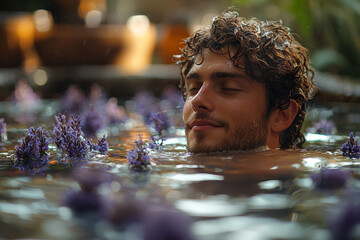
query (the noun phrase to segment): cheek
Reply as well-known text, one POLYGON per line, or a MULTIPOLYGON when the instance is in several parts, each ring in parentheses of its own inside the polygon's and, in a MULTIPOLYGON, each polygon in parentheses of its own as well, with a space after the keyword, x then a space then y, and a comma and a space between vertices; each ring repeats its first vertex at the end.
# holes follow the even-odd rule
POLYGON ((186 100, 183 108, 183 118, 184 122, 186 122, 185 120, 188 118, 191 112, 191 104, 187 101, 186 100))

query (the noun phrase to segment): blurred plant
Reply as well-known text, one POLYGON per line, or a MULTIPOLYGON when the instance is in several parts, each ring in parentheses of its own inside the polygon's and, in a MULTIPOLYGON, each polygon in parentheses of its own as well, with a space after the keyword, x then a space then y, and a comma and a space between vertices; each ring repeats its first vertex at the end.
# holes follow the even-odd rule
POLYGON ((86 98, 84 92, 76 85, 70 85, 68 89, 67 89, 65 93, 60 100, 60 112, 66 112, 72 114, 79 114, 82 110, 85 104, 86 100, 86 98))
POLYGON ((98 189, 101 184, 108 183, 112 181, 113 177, 112 175, 100 169, 92 169, 80 168, 74 170, 72 174, 80 186, 81 190, 79 191, 70 191, 65 193, 62 198, 62 203, 66 206, 73 210, 78 215, 83 213, 94 212, 101 212, 104 207, 105 203, 105 199, 98 193, 98 189))
POLYGON ((44 130, 40 127, 36 129, 30 127, 26 136, 22 139, 22 143, 15 147, 15 158, 14 167, 19 168, 20 172, 24 172, 36 173, 41 171, 43 167, 47 165, 48 161, 48 154, 46 153, 49 148, 49 141, 48 132, 44 130))
POLYGON ((182 113, 182 110, 185 102, 184 101, 181 91, 177 88, 173 87, 175 86, 170 85, 165 87, 162 93, 162 101, 166 101, 170 103, 172 109, 177 111, 178 112, 182 113))
POLYGON ((116 229, 124 232, 128 232, 132 236, 138 236, 136 239, 151 240, 155 239, 158 240, 164 240, 175 239, 190 240, 195 239, 191 229, 192 220, 190 216, 168 204, 157 199, 155 200, 150 198, 142 199, 137 199, 134 197, 127 196, 120 201, 115 202, 113 206, 107 206, 106 217, 110 223, 114 225, 116 229))
POLYGON ((135 106, 135 110, 139 115, 143 117, 144 122, 147 124, 151 124, 152 120, 151 119, 151 115, 156 109, 156 100, 154 96, 151 92, 147 91, 139 91, 141 92, 137 92, 134 98, 135 106))
POLYGON ((331 169, 329 168, 322 167, 319 172, 314 173, 310 174, 310 177, 315 185, 316 189, 323 189, 328 190, 340 188, 344 187, 351 176, 351 172, 343 170, 336 168, 331 169))
POLYGON ((28 83, 23 79, 20 79, 16 85, 11 97, 12 103, 16 106, 17 112, 16 110, 14 118, 17 122, 22 123, 30 123, 35 121, 35 115, 34 113, 41 109, 42 103, 39 96, 35 93, 28 83))
POLYGON ((0 118, 0 142, 5 141, 6 141, 7 137, 7 130, 6 123, 4 118, 0 118))
POLYGON ((314 67, 318 70, 355 77, 360 77, 360 10, 360 2, 357 0, 337 0, 327 1, 317 0, 313 1, 295 0, 290 1, 286 0, 260 0, 256 1, 250 0, 228 0, 228 6, 234 6, 240 9, 240 14, 245 17, 257 17, 261 19, 276 20, 281 19, 285 21, 287 25, 292 27, 298 36, 299 41, 310 50, 314 67))
POLYGON ((342 153, 342 155, 347 157, 354 158, 359 158, 360 156, 360 148, 358 142, 355 140, 353 132, 350 133, 350 138, 347 142, 343 144, 340 150, 342 153))
POLYGON ((322 119, 318 121, 313 123, 311 127, 307 128, 307 132, 309 133, 326 134, 328 135, 335 134, 337 130, 336 131, 336 126, 334 122, 330 120, 324 119, 322 119))
POLYGON ((113 97, 114 98, 110 98, 106 104, 106 110, 105 108, 106 114, 107 124, 110 125, 115 125, 124 122, 128 119, 128 117, 123 106, 118 106, 118 101, 117 99, 113 97))
POLYGON ((334 213, 329 215, 328 220, 328 227, 332 235, 331 239, 336 240, 346 240, 357 239, 358 235, 358 231, 354 231, 360 223, 360 193, 356 190, 353 192, 349 192, 346 198, 342 200, 340 205, 337 211, 333 211, 334 213))
POLYGON ((90 108, 85 111, 82 115, 81 123, 80 125, 83 132, 84 132, 86 136, 96 136, 96 133, 105 127, 105 118, 100 112, 93 108, 90 108))
POLYGON ((135 141, 134 142, 134 146, 135 148, 127 153, 127 158, 129 165, 130 169, 137 170, 145 170, 145 171, 149 170, 149 167, 151 163, 151 158, 149 155, 149 151, 146 146, 146 143, 143 142, 142 139, 141 135, 139 135, 139 139, 135 141))

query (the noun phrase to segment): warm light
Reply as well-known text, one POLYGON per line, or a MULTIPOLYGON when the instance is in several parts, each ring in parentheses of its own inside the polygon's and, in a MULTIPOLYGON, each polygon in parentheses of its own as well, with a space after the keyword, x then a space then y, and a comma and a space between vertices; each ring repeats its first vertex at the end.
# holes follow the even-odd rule
POLYGON ((127 21, 127 28, 131 31, 136 35, 141 35, 147 33, 150 27, 150 22, 147 16, 143 15, 134 15, 136 16, 131 16, 127 21))
POLYGON ((48 76, 46 72, 47 71, 45 71, 41 69, 37 69, 34 74, 33 79, 34 77, 34 83, 39 86, 42 86, 46 84, 48 80, 48 76))
POLYGON ((88 12, 85 17, 85 21, 86 27, 94 28, 99 26, 102 20, 102 12, 98 10, 92 10, 88 12))
POLYGON ((94 10, 97 10, 101 12, 101 13, 105 13, 106 11, 106 0, 80 0, 80 3, 78 9, 78 13, 80 17, 85 18, 87 17, 88 13, 94 10))
POLYGON ((53 24, 52 16, 50 12, 45 10, 38 10, 34 12, 34 20, 37 31, 42 32, 46 32, 50 30, 53 24))
POLYGON ((147 16, 141 15, 136 15, 131 17, 127 20, 126 27, 124 30, 124 38, 125 46, 124 50, 117 61, 116 61, 119 65, 121 71, 125 74, 138 74, 146 69, 151 63, 154 48, 155 48, 157 32, 156 33, 156 28, 150 21, 147 16))

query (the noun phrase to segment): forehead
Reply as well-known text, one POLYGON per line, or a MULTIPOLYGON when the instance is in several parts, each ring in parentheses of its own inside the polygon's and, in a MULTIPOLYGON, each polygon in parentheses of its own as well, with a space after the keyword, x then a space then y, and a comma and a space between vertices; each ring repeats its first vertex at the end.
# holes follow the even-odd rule
POLYGON ((194 57, 194 63, 191 68, 186 75, 187 76, 195 72, 211 73, 212 72, 228 72, 239 73, 250 78, 246 71, 243 63, 243 59, 239 59, 235 65, 234 61, 229 57, 234 53, 231 51, 225 50, 214 52, 208 49, 204 49, 202 53, 194 57))

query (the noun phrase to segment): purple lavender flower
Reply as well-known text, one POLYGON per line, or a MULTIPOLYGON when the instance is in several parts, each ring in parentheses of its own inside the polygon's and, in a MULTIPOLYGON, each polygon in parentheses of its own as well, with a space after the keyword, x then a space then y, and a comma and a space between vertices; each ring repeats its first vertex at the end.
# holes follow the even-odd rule
POLYGON ((67 120, 66 116, 60 113, 55 118, 55 123, 53 131, 54 136, 54 141, 59 150, 66 152, 68 156, 72 159, 81 159, 85 157, 90 147, 81 130, 79 126, 80 122, 78 117, 71 116, 67 120))
POLYGON ((359 192, 351 192, 341 203, 341 205, 336 213, 330 215, 329 220, 329 229, 332 235, 332 240, 346 240, 357 239, 353 236, 354 232, 354 228, 360 224, 360 196, 359 192))
POLYGON ((75 132, 70 132, 66 137, 66 149, 68 156, 72 159, 81 159, 85 158, 90 148, 87 141, 86 140, 83 136, 79 135, 79 133, 75 132))
POLYGON ((98 194, 93 192, 81 191, 68 191, 64 196, 62 201, 64 205, 72 209, 75 213, 80 214, 78 213, 93 212, 98 212, 102 207, 103 198, 98 194))
POLYGON ((83 132, 88 136, 95 136, 98 131, 104 128, 105 120, 104 116, 93 108, 91 108, 84 112, 83 117, 82 115, 81 125, 80 125, 83 132))
POLYGON ((330 135, 335 133, 336 131, 336 126, 334 122, 330 120, 323 119, 316 122, 313 125, 313 126, 307 129, 307 132, 311 133, 324 134, 330 135))
POLYGON ((134 142, 134 144, 135 148, 132 150, 128 152, 127 157, 128 163, 130 164, 130 168, 137 170, 147 170, 148 166, 151 162, 151 159, 149 155, 149 151, 146 147, 144 141, 143 143, 141 135, 139 135, 139 139, 134 142))
POLYGON ((75 85, 71 85, 67 90, 63 96, 60 101, 60 108, 61 112, 65 112, 79 114, 82 109, 86 100, 85 94, 83 92, 79 87, 75 85))
POLYGON ((151 119, 153 122, 156 130, 159 136, 162 136, 163 131, 168 129, 169 128, 171 124, 170 125, 170 120, 168 116, 165 112, 156 112, 151 114, 151 119))
POLYGON ((345 186, 348 180, 351 176, 351 172, 335 168, 333 169, 322 167, 319 172, 313 173, 310 176, 310 177, 314 183, 316 188, 319 189, 325 189, 329 190, 334 189, 341 188, 345 186))
POLYGON ((168 116, 165 112, 155 112, 157 113, 152 113, 151 118, 154 124, 155 129, 157 132, 157 136, 153 136, 149 139, 152 141, 149 145, 150 148, 155 149, 159 149, 162 145, 164 140, 163 135, 163 131, 169 128, 170 126, 170 120, 168 116))
POLYGON ((81 187, 81 191, 69 191, 64 195, 62 200, 63 204, 67 206, 72 209, 75 213, 96 212, 100 212, 104 208, 105 204, 105 199, 97 192, 100 185, 105 183, 109 183, 115 179, 113 175, 102 170, 98 169, 79 168, 74 170, 72 174, 81 187))
POLYGON ((90 140, 88 140, 88 143, 90 147, 91 152, 93 150, 98 151, 103 154, 107 154, 106 153, 108 150, 108 143, 106 139, 105 134, 102 138, 98 139, 98 140, 97 144, 95 144, 90 140))
MULTIPOLYGON (((128 226, 135 226, 133 225, 142 226, 135 232, 145 240, 150 240, 154 239, 159 240, 178 239, 189 240, 194 239, 191 229, 191 224, 192 222, 190 216, 182 212, 163 202, 156 202, 152 199, 140 200, 131 197, 127 197, 120 202, 116 202, 113 206, 107 206, 106 217, 116 228, 126 230, 128 226)), ((131 227, 130 231, 134 229, 131 227)))
POLYGON ((145 91, 139 91, 135 96, 134 101, 135 99, 135 104, 136 112, 144 118, 144 122, 146 123, 150 123, 152 122, 151 117, 152 112, 156 109, 155 98, 151 92, 145 91))
POLYGON ((182 112, 182 111, 184 104, 184 99, 180 90, 174 86, 172 85, 170 85, 165 87, 162 93, 162 100, 167 101, 169 102, 172 108, 172 109, 176 109, 178 112, 182 112))
POLYGON ((27 136, 23 139, 21 144, 19 146, 15 146, 15 159, 14 167, 19 168, 21 172, 26 171, 33 172, 37 172, 48 163, 48 156, 46 152, 49 148, 48 135, 47 131, 45 131, 40 127, 35 130, 32 126, 28 131, 27 136))
POLYGON ((155 239, 160 240, 176 239, 187 240, 195 239, 192 233, 191 228, 191 218, 186 214, 178 210, 168 207, 160 206, 156 206, 149 209, 146 213, 144 219, 144 233, 143 231, 144 240, 151 240, 155 239))
POLYGON ((343 144, 340 150, 341 150, 343 156, 349 157, 352 158, 359 158, 360 156, 360 148, 357 141, 354 138, 353 132, 350 133, 350 138, 347 142, 343 144))
POLYGON ((106 104, 106 114, 107 122, 109 125, 113 125, 118 124, 124 122, 128 119, 128 117, 123 106, 118 106, 118 100, 115 98, 110 98, 106 104))
POLYGON ((0 142, 4 141, 5 139, 6 141, 7 135, 7 130, 6 123, 4 118, 0 118, 0 142))
POLYGON ((114 175, 105 171, 101 169, 93 168, 76 168, 72 173, 74 179, 78 182, 80 186, 83 191, 91 192, 95 192, 100 185, 105 183, 109 183, 114 180, 114 175))
POLYGON ((164 139, 162 137, 158 136, 152 136, 150 137, 149 148, 153 149, 158 150, 160 149, 163 143, 164 139))

